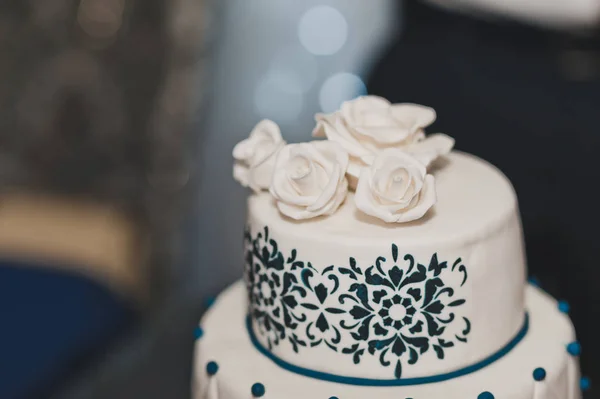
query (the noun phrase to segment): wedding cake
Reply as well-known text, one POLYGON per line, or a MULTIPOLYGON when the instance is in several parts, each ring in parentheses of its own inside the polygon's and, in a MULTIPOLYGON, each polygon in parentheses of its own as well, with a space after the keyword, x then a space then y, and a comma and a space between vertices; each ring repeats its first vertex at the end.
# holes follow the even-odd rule
POLYGON ((576 399, 581 397, 578 357, 580 351, 568 313, 568 307, 527 282, 523 238, 516 196, 508 179, 491 165, 474 156, 452 150, 455 140, 444 134, 426 135, 424 130, 437 118, 434 109, 414 104, 391 104, 382 98, 366 96, 344 103, 338 112, 316 115, 315 141, 287 145, 275 123, 264 120, 234 150, 234 178, 251 189, 244 240, 245 261, 244 278, 223 292, 204 316, 197 330, 193 388, 196 399, 294 398, 393 399, 576 399))

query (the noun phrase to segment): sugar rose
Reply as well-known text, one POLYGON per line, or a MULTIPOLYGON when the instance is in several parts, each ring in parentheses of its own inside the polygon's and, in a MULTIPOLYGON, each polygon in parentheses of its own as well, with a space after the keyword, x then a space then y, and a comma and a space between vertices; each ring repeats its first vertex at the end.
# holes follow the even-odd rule
POLYGON ((262 190, 267 190, 270 186, 277 154, 285 144, 282 138, 280 130, 277 124, 269 120, 263 120, 255 126, 248 138, 242 141, 235 146, 233 152, 233 156, 235 160, 233 173, 236 180, 245 187, 250 187, 253 191, 258 192, 262 190))
POLYGON ((355 202, 358 209, 363 212, 389 223, 402 223, 416 220, 424 216, 429 209, 436 203, 435 181, 433 176, 428 174, 424 165, 411 155, 396 149, 386 149, 375 158, 372 165, 363 169, 359 178, 355 196, 355 202))
POLYGON ((339 111, 329 114, 316 114, 317 125, 313 132, 314 137, 325 137, 329 140, 339 143, 348 153, 350 157, 348 175, 355 180, 360 174, 361 169, 372 164, 376 156, 386 149, 391 148, 400 149, 412 155, 422 163, 427 166, 437 158, 450 152, 454 145, 454 140, 449 136, 442 134, 437 134, 426 136, 424 129, 436 120, 436 112, 431 108, 420 105, 408 103, 392 104, 383 98, 375 96, 364 96, 344 103, 339 111))
POLYGON ((348 183, 345 175, 349 161, 347 152, 337 143, 328 141, 312 141, 314 142, 287 145, 278 154, 270 190, 281 213, 291 218, 298 220, 333 214, 346 198, 348 187, 348 183))

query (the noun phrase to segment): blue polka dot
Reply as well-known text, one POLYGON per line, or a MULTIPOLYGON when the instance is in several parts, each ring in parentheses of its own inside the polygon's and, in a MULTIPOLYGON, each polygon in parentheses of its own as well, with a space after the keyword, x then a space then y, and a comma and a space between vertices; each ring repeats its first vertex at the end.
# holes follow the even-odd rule
POLYGON ((562 300, 558 302, 558 309, 563 313, 569 313, 570 309, 570 305, 566 301, 562 300))
POLYGON ((338 397, 334 396, 333 396, 328 399, 338 399, 338 397))
POLYGON ((200 338, 204 335, 204 331, 203 330, 200 326, 197 326, 194 331, 194 335, 195 339, 199 339, 200 338))
POLYGON ((528 280, 530 285, 534 286, 535 287, 541 287, 541 286, 540 282, 538 278, 534 276, 531 276, 528 280))
POLYGON ((485 391, 478 395, 477 399, 494 399, 494 395, 491 393, 487 391, 485 391))
POLYGON ((211 376, 216 374, 218 371, 219 367, 217 363, 213 361, 211 361, 207 363, 206 368, 207 374, 211 376))
POLYGON ((567 350, 570 355, 575 356, 579 356, 581 353, 581 345, 577 342, 576 341, 567 345, 567 350))
POLYGON ((582 391, 586 391, 590 389, 591 385, 591 381, 586 377, 582 377, 580 380, 580 387, 582 391))
POLYGON ((254 397, 263 397, 266 391, 264 385, 260 383, 254 383, 251 388, 251 392, 254 397))
POLYGON ((546 373, 545 369, 541 368, 536 368, 533 372, 533 377, 535 381, 543 381, 546 377, 546 373))
POLYGON ((205 301, 206 307, 210 307, 215 303, 216 299, 215 297, 208 297, 205 301))

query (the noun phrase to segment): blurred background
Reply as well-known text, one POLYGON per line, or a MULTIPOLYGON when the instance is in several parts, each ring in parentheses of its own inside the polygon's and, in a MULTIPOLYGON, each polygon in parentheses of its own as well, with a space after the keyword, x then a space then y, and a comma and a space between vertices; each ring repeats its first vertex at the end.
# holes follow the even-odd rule
POLYGON ((232 244, 239 241, 241 224, 245 219, 245 199, 247 192, 232 179, 231 152, 235 144, 246 137, 259 120, 267 118, 278 123, 286 140, 290 142, 304 141, 311 137, 315 112, 332 112, 344 101, 365 93, 367 73, 399 27, 394 14, 394 1, 377 0, 368 4, 358 1, 281 1, 261 0, 249 2, 233 0, 222 6, 219 41, 215 46, 215 69, 212 82, 212 92, 199 162, 201 177, 199 202, 202 208, 215 210, 201 215, 199 236, 208 238, 199 245, 199 264, 205 265, 194 270, 198 277, 188 280, 188 284, 200 284, 199 292, 216 292, 239 276, 240 252, 230 250, 232 244), (211 279, 202 278, 208 270, 214 273, 211 279))
POLYGON ((263 117, 277 121, 287 142, 306 140, 313 129, 315 112, 332 112, 344 101, 366 93, 382 95, 394 102, 417 102, 435 107, 440 121, 433 127, 457 137, 457 147, 483 157, 501 168, 513 182, 520 197, 531 271, 554 296, 568 299, 584 349, 584 373, 599 374, 594 359, 600 352, 590 322, 598 317, 594 244, 598 240, 596 195, 590 186, 599 177, 594 150, 600 148, 600 42, 598 32, 600 1, 519 1, 279 0, 10 0, 0 4, 0 187, 0 312, 7 326, 0 336, 0 398, 189 398, 193 330, 214 295, 241 276, 241 242, 247 192, 233 181, 231 150, 263 117))

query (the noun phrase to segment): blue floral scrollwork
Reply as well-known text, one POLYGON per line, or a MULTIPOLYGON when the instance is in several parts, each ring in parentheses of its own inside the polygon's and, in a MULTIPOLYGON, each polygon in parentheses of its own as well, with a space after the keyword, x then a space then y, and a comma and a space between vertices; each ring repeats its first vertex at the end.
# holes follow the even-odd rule
POLYGON ((287 258, 281 253, 275 240, 269 236, 269 228, 265 228, 253 237, 248 229, 245 234, 246 252, 245 278, 248 290, 249 312, 269 349, 288 341, 295 353, 317 346, 324 345, 337 352, 348 355, 355 364, 359 364, 363 356, 377 356, 380 365, 392 368, 395 378, 401 378, 403 366, 416 364, 423 355, 432 352, 439 359, 444 359, 447 350, 460 343, 465 344, 471 329, 471 323, 467 317, 457 315, 457 309, 467 301, 456 293, 468 280, 466 267, 459 258, 450 266, 444 261, 439 261, 437 253, 432 255, 427 265, 417 262, 412 255, 406 254, 400 259, 397 245, 391 244, 391 259, 380 255, 368 268, 360 267, 354 258, 349 258, 347 265, 332 265, 319 270, 310 263, 300 260, 294 248, 287 258), (457 278, 450 278, 454 286, 445 284, 446 276, 457 274, 457 278))

